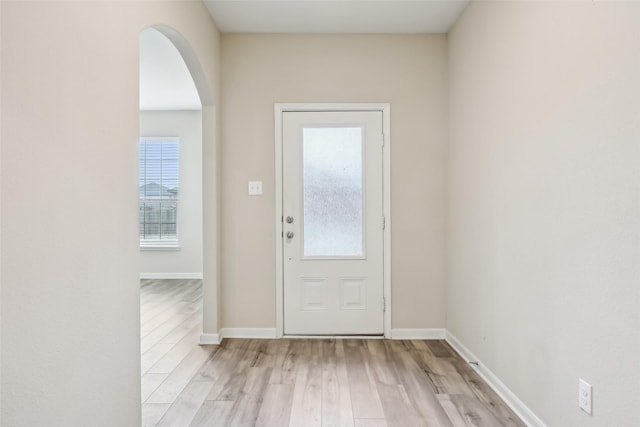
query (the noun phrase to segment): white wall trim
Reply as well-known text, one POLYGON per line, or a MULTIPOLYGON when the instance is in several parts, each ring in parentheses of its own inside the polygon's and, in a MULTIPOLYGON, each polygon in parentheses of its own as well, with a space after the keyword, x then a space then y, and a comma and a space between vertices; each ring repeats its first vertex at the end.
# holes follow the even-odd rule
POLYGON ((203 279, 203 273, 140 273, 140 279, 203 279))
POLYGON ((275 174, 276 222, 275 226, 276 288, 276 337, 284 337, 284 279, 283 256, 283 242, 281 238, 282 226, 281 219, 283 215, 282 208, 282 149, 283 141, 282 114, 287 111, 381 111, 383 116, 383 132, 384 136, 383 155, 383 208, 386 221, 384 230, 383 293, 387 308, 384 313, 383 326, 384 338, 391 339, 391 313, 392 309, 391 288, 391 159, 391 117, 391 107, 389 103, 275 103, 274 108, 275 140, 275 174))
POLYGON ((391 339, 396 340, 440 340, 445 339, 446 335, 446 329, 442 328, 427 328, 423 329, 391 329, 391 339))
POLYGON ((222 341, 222 337, 218 334, 210 334, 204 333, 200 335, 199 345, 217 345, 221 343, 222 341))
POLYGON ((478 366, 469 364, 482 378, 529 427, 546 427, 546 425, 491 371, 469 350, 452 334, 446 330, 446 341, 459 353, 461 357, 467 361, 471 361, 478 362, 478 366))
POLYGON ((273 339, 277 338, 276 328, 223 328, 220 332, 221 338, 234 338, 257 339, 273 339))

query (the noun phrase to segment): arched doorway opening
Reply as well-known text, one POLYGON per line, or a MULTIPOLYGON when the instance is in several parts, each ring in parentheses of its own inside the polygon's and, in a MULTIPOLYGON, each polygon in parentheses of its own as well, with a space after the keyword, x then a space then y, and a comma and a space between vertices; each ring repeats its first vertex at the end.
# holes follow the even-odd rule
MULTIPOLYGON (((178 363, 190 353, 175 345, 188 337, 198 343, 211 343, 211 337, 217 337, 218 323, 218 266, 217 149, 216 110, 213 93, 194 50, 182 35, 168 26, 157 25, 140 32, 140 128, 141 146, 158 142, 168 154, 173 149, 177 156, 168 155, 164 159, 152 150, 145 154, 145 163, 141 165, 141 171, 166 163, 167 181, 144 180, 139 183, 140 195, 149 196, 149 202, 142 203, 140 272, 143 279, 182 279, 187 282, 202 281, 201 313, 180 327, 171 323, 163 325, 168 316, 160 306, 141 320, 142 381, 143 403, 155 393, 162 394, 161 385, 166 378, 162 374, 171 363, 178 363), (172 345, 162 332, 163 328, 171 331, 179 327, 188 328, 184 335, 176 334, 171 338, 178 341, 172 345)), ((177 293, 183 301, 170 301, 172 307, 189 305, 183 300, 188 291, 177 293)))

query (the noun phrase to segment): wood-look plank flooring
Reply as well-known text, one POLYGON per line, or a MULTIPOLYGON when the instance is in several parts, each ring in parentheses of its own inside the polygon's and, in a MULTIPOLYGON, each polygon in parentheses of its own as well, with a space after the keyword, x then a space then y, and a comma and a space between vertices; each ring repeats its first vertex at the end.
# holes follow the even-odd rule
POLYGON ((421 426, 468 427, 525 426, 518 418, 445 341, 353 339, 285 339, 277 340, 225 339, 220 346, 198 346, 201 319, 202 289, 201 280, 141 280, 141 324, 142 414, 143 426, 195 427, 200 426, 267 426, 406 427, 421 426))

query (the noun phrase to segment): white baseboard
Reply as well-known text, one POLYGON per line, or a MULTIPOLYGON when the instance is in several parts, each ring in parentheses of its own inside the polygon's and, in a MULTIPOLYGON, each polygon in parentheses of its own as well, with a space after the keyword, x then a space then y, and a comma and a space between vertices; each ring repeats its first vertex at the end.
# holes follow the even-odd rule
POLYGON ((204 333, 200 335, 200 340, 199 344, 202 345, 217 345, 221 343, 222 339, 222 337, 218 334, 206 334, 204 333))
POLYGON ((396 340, 434 340, 445 339, 446 335, 446 330, 443 328, 431 328, 427 329, 391 329, 391 339, 396 340))
POLYGON ((203 274, 201 273, 140 273, 140 279, 203 279, 203 274))
POLYGON ((544 423, 490 370, 479 361, 477 357, 470 351, 454 336, 448 331, 446 331, 446 341, 459 353, 461 357, 467 361, 471 361, 478 362, 478 365, 470 365, 484 380, 505 402, 529 427, 547 427, 544 423))
POLYGON ((276 328, 222 328, 219 335, 223 338, 235 338, 258 339, 274 339, 277 337, 276 332, 276 328))

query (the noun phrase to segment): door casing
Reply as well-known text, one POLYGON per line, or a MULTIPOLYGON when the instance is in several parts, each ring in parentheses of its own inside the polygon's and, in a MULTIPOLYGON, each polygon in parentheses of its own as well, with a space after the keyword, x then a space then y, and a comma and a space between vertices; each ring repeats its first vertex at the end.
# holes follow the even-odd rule
POLYGON ((275 152, 275 184, 276 210, 275 214, 276 290, 276 335, 279 339, 284 336, 284 277, 283 254, 283 219, 283 176, 283 120, 282 113, 287 112, 304 112, 377 111, 382 112, 384 141, 383 150, 383 207, 385 226, 383 236, 383 291, 385 308, 384 313, 384 338, 391 338, 391 232, 390 191, 391 187, 390 172, 390 103, 275 103, 274 108, 275 152))

